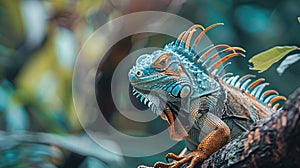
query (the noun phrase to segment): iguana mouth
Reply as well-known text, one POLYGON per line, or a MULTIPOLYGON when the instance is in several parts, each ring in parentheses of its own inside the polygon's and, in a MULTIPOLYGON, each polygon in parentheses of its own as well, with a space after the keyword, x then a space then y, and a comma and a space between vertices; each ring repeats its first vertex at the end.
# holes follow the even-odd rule
POLYGON ((153 102, 148 99, 146 95, 147 95, 147 92, 145 91, 143 91, 133 88, 133 95, 137 97, 136 98, 140 99, 140 103, 141 101, 144 105, 148 106, 149 109, 156 114, 160 115, 161 111, 160 113, 157 107, 153 102), (142 93, 143 92, 145 93, 142 93))
MULTIPOLYGON (((172 112, 175 117, 178 115, 178 110, 176 106, 172 103, 161 98, 159 97, 161 96, 157 95, 153 92, 136 88, 133 87, 133 95, 137 98, 153 112, 158 115, 161 115, 163 111, 163 110, 167 108, 172 109, 172 112)), ((173 99, 178 101, 177 98, 175 98, 170 95, 173 99)))

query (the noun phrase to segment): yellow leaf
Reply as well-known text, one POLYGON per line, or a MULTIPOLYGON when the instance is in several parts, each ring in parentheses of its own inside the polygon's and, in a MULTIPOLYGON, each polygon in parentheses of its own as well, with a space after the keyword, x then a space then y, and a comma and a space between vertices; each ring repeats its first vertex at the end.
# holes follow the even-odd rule
POLYGON ((253 67, 249 69, 254 70, 259 70, 259 73, 263 72, 268 69, 271 65, 275 63, 285 56, 290 52, 295 50, 299 47, 295 46, 277 46, 272 48, 258 54, 252 57, 249 61, 251 63, 253 63, 253 67))

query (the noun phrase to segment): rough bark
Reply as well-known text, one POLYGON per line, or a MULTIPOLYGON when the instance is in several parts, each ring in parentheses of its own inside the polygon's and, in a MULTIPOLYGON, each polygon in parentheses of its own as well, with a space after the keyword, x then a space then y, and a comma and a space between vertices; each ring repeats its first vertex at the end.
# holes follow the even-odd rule
POLYGON ((298 88, 289 98, 287 102, 283 106, 281 111, 272 115, 269 117, 254 124, 247 134, 243 135, 229 143, 221 149, 216 152, 196 167, 274 167, 300 167, 300 88, 298 88))

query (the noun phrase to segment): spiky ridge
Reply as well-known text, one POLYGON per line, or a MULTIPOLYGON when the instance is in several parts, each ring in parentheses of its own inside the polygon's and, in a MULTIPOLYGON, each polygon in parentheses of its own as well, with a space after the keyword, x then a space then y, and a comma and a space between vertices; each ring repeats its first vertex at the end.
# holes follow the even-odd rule
POLYGON ((207 31, 212 28, 224 24, 218 23, 210 26, 206 28, 200 25, 195 25, 191 27, 186 31, 181 33, 175 42, 168 44, 165 48, 165 50, 169 50, 177 52, 190 71, 195 75, 198 84, 205 79, 201 78, 201 74, 204 72, 207 74, 221 78, 226 84, 230 85, 239 90, 251 96, 261 103, 271 108, 276 111, 279 106, 279 102, 273 105, 276 101, 283 100, 287 99, 283 96, 279 96, 277 91, 273 90, 268 90, 264 91, 265 87, 269 85, 269 83, 265 83, 259 84, 265 80, 264 78, 257 79, 251 83, 252 80, 249 78, 253 78, 256 76, 250 74, 240 77, 239 75, 233 76, 232 73, 228 73, 223 76, 220 76, 221 72, 232 62, 225 63, 220 69, 219 67, 228 60, 234 57, 240 56, 245 57, 245 55, 239 52, 245 52, 245 50, 239 47, 232 47, 228 45, 223 44, 214 46, 214 45, 209 46, 200 52, 199 53, 195 52, 195 48, 207 31), (196 28, 200 28, 202 31, 198 36, 191 47, 190 46, 191 39, 194 32, 196 28), (224 54, 223 58, 218 57, 222 54, 224 54), (214 54, 212 54, 213 51, 218 51, 214 54))
POLYGON ((245 55, 239 52, 245 52, 245 50, 239 47, 232 47, 228 45, 223 44, 214 46, 215 45, 210 45, 203 50, 198 53, 195 50, 195 48, 201 40, 207 31, 212 28, 224 24, 220 23, 210 25, 207 29, 200 25, 195 25, 191 27, 186 31, 182 32, 179 36, 176 41, 166 45, 164 49, 165 51, 174 52, 178 54, 180 58, 183 62, 183 64, 186 64, 189 69, 194 73, 194 71, 199 71, 199 73, 205 72, 207 74, 211 74, 217 76, 223 71, 226 66, 230 64, 230 62, 226 64, 220 68, 220 64, 221 65, 228 60, 234 57, 240 56, 245 57, 245 55), (196 28, 199 28, 203 30, 198 36, 191 47, 190 46, 191 39, 196 28), (225 55, 220 60, 220 55, 225 55), (217 52, 216 53, 212 55, 213 52, 217 52))
POLYGON ((242 52, 246 52, 242 48, 238 47, 232 47, 228 45, 223 44, 214 46, 215 45, 210 45, 203 50, 197 53, 195 50, 195 48, 208 30, 216 26, 223 25, 222 23, 218 23, 210 26, 206 28, 200 25, 195 25, 189 28, 188 30, 181 33, 175 42, 171 42, 164 47, 164 51, 171 53, 177 56, 181 60, 181 64, 192 76, 191 80, 193 80, 193 89, 199 92, 203 92, 211 87, 210 85, 214 85, 208 76, 212 75, 218 77, 231 62, 226 63, 224 66, 219 66, 231 58, 235 57, 240 56, 244 57, 245 56, 242 52), (197 37, 194 42, 192 46, 190 46, 191 40, 196 28, 200 28, 202 31, 197 37), (222 58, 218 57, 221 55, 225 56, 222 58))
POLYGON ((264 91, 265 87, 269 85, 269 83, 260 83, 266 80, 262 78, 257 79, 252 82, 253 79, 250 78, 255 78, 255 75, 249 74, 245 75, 241 77, 239 75, 235 75, 235 77, 232 73, 228 73, 221 77, 222 81, 227 84, 235 88, 248 95, 254 99, 262 104, 267 106, 273 109, 273 111, 277 111, 278 107, 279 107, 279 103, 273 104, 276 102, 280 100, 286 100, 285 96, 281 96, 277 95, 280 94, 275 90, 268 90, 264 91))

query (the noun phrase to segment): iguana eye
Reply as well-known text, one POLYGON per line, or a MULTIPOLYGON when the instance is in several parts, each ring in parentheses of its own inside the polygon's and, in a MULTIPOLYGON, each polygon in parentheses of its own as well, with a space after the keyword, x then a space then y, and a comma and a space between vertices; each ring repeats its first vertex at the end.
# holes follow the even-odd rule
POLYGON ((162 60, 159 64, 162 66, 165 66, 166 62, 166 60, 162 60))
POLYGON ((139 70, 136 71, 136 76, 138 77, 142 77, 142 72, 139 70))
POLYGON ((170 61, 170 56, 172 56, 168 53, 165 53, 163 54, 156 59, 155 61, 152 65, 152 67, 158 70, 162 70, 166 68, 168 65, 170 61))

